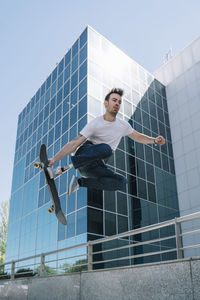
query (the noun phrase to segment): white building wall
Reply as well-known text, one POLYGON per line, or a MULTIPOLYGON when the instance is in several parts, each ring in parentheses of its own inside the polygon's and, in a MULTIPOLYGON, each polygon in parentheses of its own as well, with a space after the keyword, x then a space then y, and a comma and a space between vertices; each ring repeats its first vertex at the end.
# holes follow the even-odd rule
MULTIPOLYGON (((199 37, 182 51, 164 65, 154 74, 156 78, 166 85, 166 90, 167 96, 172 139, 174 155, 175 169, 176 173, 178 194, 180 211, 180 216, 200 211, 200 37, 199 37)), ((184 253, 186 256, 199 255, 198 249, 192 252, 190 251, 184 253)), ((196 223, 192 222, 188 225, 187 223, 183 231, 184 231, 195 227, 196 223)), ((197 235, 193 237, 193 242, 199 244, 200 237, 197 235)), ((187 239, 185 236, 184 241, 184 245, 187 245, 187 239)))

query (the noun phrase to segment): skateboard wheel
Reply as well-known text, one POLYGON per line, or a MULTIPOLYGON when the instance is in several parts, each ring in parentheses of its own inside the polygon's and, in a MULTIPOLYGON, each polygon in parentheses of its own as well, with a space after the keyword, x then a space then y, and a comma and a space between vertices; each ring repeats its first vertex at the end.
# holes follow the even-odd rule
POLYGON ((48 213, 51 214, 53 213, 54 209, 54 205, 53 205, 48 209, 48 213))
POLYGON ((35 162, 34 164, 34 168, 40 168, 41 166, 42 165, 38 162, 35 162))

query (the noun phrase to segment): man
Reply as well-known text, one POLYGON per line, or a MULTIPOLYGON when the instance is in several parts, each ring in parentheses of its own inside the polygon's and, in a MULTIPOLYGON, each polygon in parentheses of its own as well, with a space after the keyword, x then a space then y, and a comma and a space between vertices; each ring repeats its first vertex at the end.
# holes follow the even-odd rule
MULTIPOLYGON (((120 141, 123 136, 128 136, 135 141, 144 144, 155 144, 165 145, 165 139, 161 136, 155 137, 157 138, 147 136, 138 132, 132 128, 130 124, 126 121, 116 118, 122 102, 123 90, 119 88, 114 88, 105 96, 104 105, 106 109, 105 114, 96 118, 86 125, 81 131, 78 137, 64 146, 49 162, 49 167, 53 166, 55 163, 71 153, 75 152, 75 156, 71 156, 72 164, 66 167, 65 169, 69 169, 73 167, 78 170, 83 177, 79 178, 73 176, 70 183, 68 191, 69 195, 80 187, 87 187, 102 190, 122 190, 127 183, 127 179, 123 176, 115 173, 107 167, 104 160, 108 159, 116 149, 120 141)), ((58 168, 55 172, 52 168, 48 168, 49 172, 52 177, 63 172, 58 168)))

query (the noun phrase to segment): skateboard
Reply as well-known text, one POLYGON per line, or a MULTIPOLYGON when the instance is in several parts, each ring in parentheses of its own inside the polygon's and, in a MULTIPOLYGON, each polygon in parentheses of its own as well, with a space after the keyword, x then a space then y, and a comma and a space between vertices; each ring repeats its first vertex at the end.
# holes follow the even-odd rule
POLYGON ((48 209, 48 213, 53 213, 54 210, 55 212, 55 214, 59 222, 60 221, 63 225, 67 225, 67 222, 64 214, 61 208, 60 201, 55 183, 54 179, 52 177, 51 179, 47 170, 48 164, 48 158, 45 144, 43 144, 40 146, 39 155, 40 162, 35 162, 34 165, 35 168, 42 168, 44 172, 45 177, 48 187, 51 199, 53 203, 53 205, 48 209))

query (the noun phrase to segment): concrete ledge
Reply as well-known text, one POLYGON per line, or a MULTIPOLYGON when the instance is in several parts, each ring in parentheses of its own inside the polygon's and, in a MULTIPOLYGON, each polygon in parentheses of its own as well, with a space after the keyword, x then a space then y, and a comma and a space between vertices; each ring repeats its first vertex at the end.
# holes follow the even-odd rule
POLYGON ((25 300, 41 299, 44 300, 56 299, 61 300, 68 299, 72 300, 111 299, 121 299, 160 300, 177 300, 181 299, 194 300, 200 299, 200 258, 196 259, 186 259, 170 262, 156 263, 149 265, 134 266, 126 268, 124 267, 120 268, 94 271, 71 274, 53 277, 42 277, 0 281, 0 299, 25 300))

